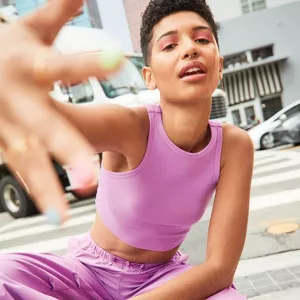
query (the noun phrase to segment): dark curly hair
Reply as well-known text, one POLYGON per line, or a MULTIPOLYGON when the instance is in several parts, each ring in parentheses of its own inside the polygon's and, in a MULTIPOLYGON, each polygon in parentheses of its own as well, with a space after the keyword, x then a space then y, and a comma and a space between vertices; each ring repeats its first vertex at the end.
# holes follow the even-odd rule
POLYGON ((219 47, 217 27, 212 13, 210 9, 205 0, 150 0, 148 5, 142 16, 142 23, 140 33, 140 40, 142 52, 146 63, 148 66, 150 62, 151 50, 150 46, 153 35, 153 30, 154 26, 158 23, 165 17, 174 13, 182 11, 189 11, 194 12, 198 14, 207 21, 211 28, 214 36, 219 47))

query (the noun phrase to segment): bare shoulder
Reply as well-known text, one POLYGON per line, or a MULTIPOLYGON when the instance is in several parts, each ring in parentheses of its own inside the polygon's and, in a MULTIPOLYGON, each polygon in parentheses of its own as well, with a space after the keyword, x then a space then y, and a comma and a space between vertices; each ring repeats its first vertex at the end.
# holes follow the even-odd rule
POLYGON ((223 145, 232 149, 238 147, 245 147, 250 149, 253 150, 253 145, 252 141, 250 137, 246 131, 234 125, 230 124, 222 124, 223 128, 223 145))
POLYGON ((132 113, 133 113, 136 120, 137 124, 139 127, 141 133, 144 134, 146 133, 146 137, 148 135, 150 123, 149 120, 149 118, 146 106, 140 106, 132 108, 132 113))
POLYGON ((117 105, 113 108, 115 112, 120 112, 115 115, 114 121, 118 123, 120 127, 126 127, 128 129, 118 130, 125 135, 119 139, 126 139, 124 144, 126 153, 134 153, 140 146, 142 147, 147 141, 150 123, 149 120, 147 109, 145 106, 128 107, 122 107, 119 105, 117 105))
POLYGON ((225 161, 235 159, 235 160, 242 159, 246 157, 253 159, 254 151, 254 147, 252 141, 250 137, 246 131, 231 124, 223 124, 223 134, 222 157, 222 161, 225 162, 225 161))

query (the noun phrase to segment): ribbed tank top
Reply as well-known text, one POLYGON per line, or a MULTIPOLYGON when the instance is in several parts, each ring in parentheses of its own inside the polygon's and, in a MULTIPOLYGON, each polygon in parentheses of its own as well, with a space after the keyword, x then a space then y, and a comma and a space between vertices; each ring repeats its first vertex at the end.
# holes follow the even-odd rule
POLYGON ((100 179, 96 199, 97 211, 106 227, 121 240, 129 245, 137 248, 155 251, 167 251, 179 246, 184 240, 192 225, 199 221, 203 215, 214 192, 220 173, 220 164, 222 144, 222 125, 216 122, 210 121, 211 138, 207 146, 199 152, 195 153, 186 152, 175 145, 169 138, 164 129, 162 119, 162 113, 160 105, 147 105, 150 124, 147 147, 143 160, 136 168, 130 171, 117 173, 109 171, 102 167, 100 173, 100 179))

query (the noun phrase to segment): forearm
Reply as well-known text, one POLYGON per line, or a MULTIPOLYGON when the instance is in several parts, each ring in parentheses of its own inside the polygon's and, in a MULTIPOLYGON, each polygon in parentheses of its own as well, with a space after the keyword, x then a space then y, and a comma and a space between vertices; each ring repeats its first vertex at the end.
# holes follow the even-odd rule
POLYGON ((54 109, 74 126, 82 133, 85 135, 86 134, 86 130, 87 122, 82 119, 86 119, 86 112, 85 114, 86 107, 81 107, 80 105, 76 105, 67 103, 63 103, 59 101, 55 100, 51 101, 51 103, 54 109))
POLYGON ((91 107, 89 107, 60 102, 55 100, 53 100, 51 104, 56 111, 70 123, 85 137, 94 148, 98 146, 96 143, 103 139, 102 136, 103 126, 98 126, 102 124, 101 119, 94 117, 94 113, 92 112, 91 107))
POLYGON ((232 278, 225 275, 226 272, 221 272, 219 267, 214 267, 210 262, 206 262, 202 264, 194 267, 168 282, 160 287, 149 292, 145 294, 133 298, 130 300, 150 300, 154 299, 167 300, 200 300, 205 299, 214 294, 230 286, 232 282, 232 278))

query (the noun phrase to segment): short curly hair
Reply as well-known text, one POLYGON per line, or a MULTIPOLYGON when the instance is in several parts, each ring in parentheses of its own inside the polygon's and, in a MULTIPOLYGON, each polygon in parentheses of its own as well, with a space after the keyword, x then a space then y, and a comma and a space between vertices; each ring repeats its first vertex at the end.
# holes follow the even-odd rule
POLYGON ((153 30, 154 26, 167 16, 171 15, 171 14, 183 11, 189 11, 194 12, 198 14, 207 21, 212 30, 214 36, 219 47, 217 27, 214 17, 210 9, 205 0, 150 0, 148 5, 142 16, 142 21, 140 33, 140 40, 142 52, 146 65, 149 65, 150 61, 151 51, 150 47, 153 36, 153 30))

